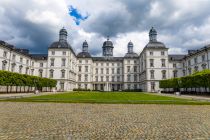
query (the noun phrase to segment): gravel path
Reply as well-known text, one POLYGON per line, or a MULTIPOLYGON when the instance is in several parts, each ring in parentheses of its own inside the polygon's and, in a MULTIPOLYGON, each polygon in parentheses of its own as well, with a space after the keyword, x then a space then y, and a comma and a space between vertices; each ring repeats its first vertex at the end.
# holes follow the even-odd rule
POLYGON ((9 139, 13 140, 23 140, 27 139, 34 140, 61 140, 84 139, 96 139, 100 140, 107 139, 151 139, 162 140, 173 139, 182 140, 199 139, 210 140, 210 106, 168 105, 143 105, 121 104, 78 104, 56 103, 26 103, 4 102, 0 102, 0 140, 5 140, 9 139))

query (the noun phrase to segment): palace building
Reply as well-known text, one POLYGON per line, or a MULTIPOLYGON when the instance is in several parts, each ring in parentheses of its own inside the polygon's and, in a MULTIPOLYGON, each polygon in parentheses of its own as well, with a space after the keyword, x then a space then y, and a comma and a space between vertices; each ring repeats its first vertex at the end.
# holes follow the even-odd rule
POLYGON ((157 31, 152 27, 149 32, 149 39, 148 44, 146 44, 142 52, 137 53, 133 51, 134 44, 130 41, 127 45, 127 53, 121 57, 113 57, 114 45, 109 38, 102 44, 102 56, 98 57, 92 56, 88 49, 88 42, 84 41, 82 45, 82 52, 76 54, 67 40, 68 33, 64 28, 59 31, 59 40, 51 44, 48 49, 48 54, 30 54, 29 50, 17 48, 3 41, 0 41, 0 70, 4 70, 14 72, 31 75, 55 79, 57 80, 57 91, 70 91, 76 88, 107 91, 113 91, 139 89, 149 92, 156 92, 160 91, 159 86, 159 80, 189 75, 196 71, 199 71, 210 68, 210 45, 207 45, 198 50, 189 50, 187 55, 172 55, 168 54, 168 49, 165 44, 157 40, 157 31))

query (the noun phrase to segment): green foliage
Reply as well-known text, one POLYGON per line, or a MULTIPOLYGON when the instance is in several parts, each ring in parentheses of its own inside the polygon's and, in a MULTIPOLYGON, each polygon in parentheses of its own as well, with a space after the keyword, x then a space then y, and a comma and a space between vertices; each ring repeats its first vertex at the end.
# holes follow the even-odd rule
POLYGON ((202 70, 204 71, 197 72, 189 76, 187 76, 179 78, 174 78, 160 81, 160 88, 197 88, 206 87, 204 88, 209 87, 210 89, 210 70, 202 70))
POLYGON ((89 89, 77 88, 74 88, 73 91, 92 91, 89 89))
POLYGON ((33 76, 22 74, 14 73, 6 71, 1 71, 0 69, 0 85, 3 86, 23 86, 36 87, 40 88, 45 87, 55 87, 57 82, 56 80, 46 78, 36 77, 38 76, 33 76))

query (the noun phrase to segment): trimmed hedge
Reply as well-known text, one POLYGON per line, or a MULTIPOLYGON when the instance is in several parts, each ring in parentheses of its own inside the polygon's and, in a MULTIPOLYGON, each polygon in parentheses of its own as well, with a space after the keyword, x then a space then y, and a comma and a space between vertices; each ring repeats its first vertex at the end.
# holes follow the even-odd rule
POLYGON ((77 88, 74 88, 73 91, 92 91, 89 89, 77 88))
POLYGON ((197 72, 191 75, 179 78, 174 78, 160 81, 159 87, 162 88, 166 89, 167 88, 171 88, 175 89, 186 88, 184 89, 189 88, 210 88, 210 70, 202 70, 204 71, 197 72))
POLYGON ((5 71, 0 70, 0 85, 3 86, 22 86, 35 87, 39 88, 46 87, 51 87, 51 88, 56 86, 57 81, 52 79, 38 77, 36 76, 32 76, 24 74, 20 74, 11 72, 5 71))

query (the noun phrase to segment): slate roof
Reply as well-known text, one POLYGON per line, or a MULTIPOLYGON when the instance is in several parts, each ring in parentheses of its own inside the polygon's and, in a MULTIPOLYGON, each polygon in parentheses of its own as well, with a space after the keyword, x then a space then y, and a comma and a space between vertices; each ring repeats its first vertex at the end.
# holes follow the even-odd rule
POLYGON ((76 55, 74 51, 69 43, 64 41, 55 41, 57 42, 53 42, 49 47, 51 49, 69 49, 76 55))
POLYGON ((168 54, 169 60, 180 61, 187 55, 169 55, 168 54))
POLYGON ((31 58, 32 58, 36 60, 47 60, 48 58, 48 54, 30 54, 31 58))
POLYGON ((161 42, 155 41, 151 41, 144 47, 149 48, 166 48, 165 44, 161 42))
POLYGON ((86 52, 81 52, 76 56, 79 58, 91 58, 91 57, 90 53, 86 52))
POLYGON ((124 57, 127 58, 137 58, 138 56, 138 54, 133 52, 134 53, 126 53, 124 57))
POLYGON ((122 57, 92 57, 93 61, 123 61, 124 58, 122 57))

